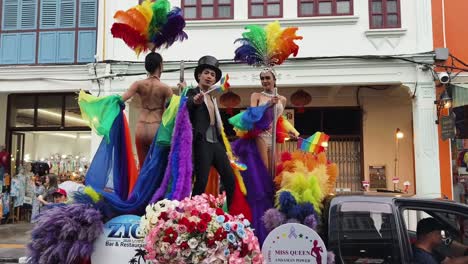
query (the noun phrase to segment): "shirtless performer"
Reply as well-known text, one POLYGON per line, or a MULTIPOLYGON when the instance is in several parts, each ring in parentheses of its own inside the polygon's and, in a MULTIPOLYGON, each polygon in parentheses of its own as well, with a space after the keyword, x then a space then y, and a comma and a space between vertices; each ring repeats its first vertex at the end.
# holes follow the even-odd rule
POLYGON ((152 142, 161 122, 166 103, 171 97, 173 93, 170 87, 159 80, 163 69, 163 60, 160 54, 155 52, 150 52, 145 59, 145 68, 148 73, 148 77, 146 79, 134 82, 129 89, 129 90, 122 95, 123 101, 127 101, 137 93, 140 97, 142 106, 136 129, 136 145, 139 162, 141 168, 152 143, 152 142))

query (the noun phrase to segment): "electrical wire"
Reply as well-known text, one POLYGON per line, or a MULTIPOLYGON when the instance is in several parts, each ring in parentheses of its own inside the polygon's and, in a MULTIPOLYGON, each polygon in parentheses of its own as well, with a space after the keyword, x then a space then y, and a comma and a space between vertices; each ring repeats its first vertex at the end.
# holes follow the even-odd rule
MULTIPOLYGON (((427 53, 392 55, 369 55, 347 56, 333 56, 290 58, 289 61, 314 61, 336 59, 351 59, 374 60, 399 60, 423 66, 432 71, 435 72, 434 68, 443 68, 447 71, 452 70, 459 70, 464 72, 468 72, 468 65, 452 55, 453 59, 461 63, 465 68, 455 66, 452 60, 452 65, 440 65, 427 63, 404 57, 402 56, 432 55, 435 53, 431 52, 425 52, 427 53)), ((143 63, 138 61, 128 61, 106 60, 93 63, 94 65, 95 77, 93 78, 70 79, 62 78, 40 77, 16 79, 4 78, 0 78, 0 81, 24 81, 39 80, 62 81, 95 81, 103 79, 113 78, 117 77, 134 76, 146 75, 146 72, 126 73, 110 74, 101 76, 97 76, 97 69, 96 71, 97 64, 104 63, 108 63, 112 64, 117 63, 143 63)), ((231 65, 238 65, 242 63, 227 59, 222 59, 218 61, 222 66, 231 65)), ((175 69, 163 70, 164 73, 178 72, 181 68, 173 68, 175 69)), ((189 66, 184 68, 188 70, 196 68, 196 66, 189 66)), ((197 63, 197 61, 184 60, 184 62, 191 63, 197 63)), ((175 62, 177 61, 168 61, 165 63, 175 62)))
POLYGON ((380 91, 386 90, 390 87, 382 87, 382 88, 367 86, 358 86, 356 90, 356 102, 357 106, 361 107, 361 105, 359 96, 361 88, 370 89, 380 91))

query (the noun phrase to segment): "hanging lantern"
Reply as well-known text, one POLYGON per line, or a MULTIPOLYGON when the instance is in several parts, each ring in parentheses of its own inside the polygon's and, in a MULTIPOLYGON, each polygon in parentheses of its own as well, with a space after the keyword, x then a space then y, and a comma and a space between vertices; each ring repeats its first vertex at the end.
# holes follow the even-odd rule
POLYGON ((291 96, 291 102, 294 106, 298 107, 298 113, 303 113, 304 111, 304 106, 310 103, 312 99, 310 95, 305 91, 301 89, 297 90, 299 91, 294 92, 291 96))
POLYGON ((233 108, 240 104, 241 100, 241 99, 238 95, 231 91, 224 93, 220 98, 220 103, 224 106, 226 107, 226 111, 229 115, 233 115, 233 108))

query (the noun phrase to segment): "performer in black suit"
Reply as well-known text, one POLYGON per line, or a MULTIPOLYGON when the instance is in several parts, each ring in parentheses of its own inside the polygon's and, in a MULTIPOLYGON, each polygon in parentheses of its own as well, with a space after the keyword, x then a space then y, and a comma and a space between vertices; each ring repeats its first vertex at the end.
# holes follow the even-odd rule
POLYGON ((193 129, 193 145, 194 165, 195 183, 193 189, 192 195, 198 195, 204 193, 207 184, 210 167, 214 166, 220 175, 222 184, 226 193, 228 207, 231 203, 234 190, 234 174, 227 156, 225 147, 222 140, 220 129, 222 129, 219 116, 216 100, 209 94, 204 94, 206 91, 220 80, 222 73, 218 67, 219 63, 217 59, 211 56, 204 56, 198 61, 198 65, 194 72, 195 78, 198 83, 197 87, 187 92, 187 105, 193 129))

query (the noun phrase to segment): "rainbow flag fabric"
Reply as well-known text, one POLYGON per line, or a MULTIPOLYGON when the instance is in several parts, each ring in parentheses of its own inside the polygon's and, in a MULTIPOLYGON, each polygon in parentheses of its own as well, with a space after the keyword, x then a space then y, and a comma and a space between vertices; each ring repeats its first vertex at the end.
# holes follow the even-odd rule
POLYGON ((300 146, 300 149, 306 152, 311 152, 317 154, 318 154, 324 151, 325 149, 324 143, 329 141, 329 136, 326 134, 322 132, 317 132, 313 134, 313 135, 306 139, 303 139, 300 146))

